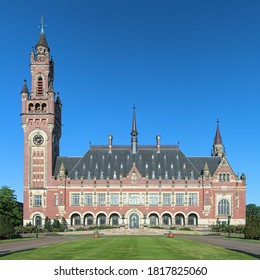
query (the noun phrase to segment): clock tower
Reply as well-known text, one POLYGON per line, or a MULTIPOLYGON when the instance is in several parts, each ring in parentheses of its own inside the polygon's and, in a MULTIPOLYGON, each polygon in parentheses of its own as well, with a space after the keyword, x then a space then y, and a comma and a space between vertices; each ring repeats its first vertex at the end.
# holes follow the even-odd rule
POLYGON ((59 154, 59 142, 61 135, 61 113, 62 105, 59 96, 55 97, 55 93, 53 85, 54 81, 54 62, 50 55, 50 51, 45 34, 43 20, 42 20, 40 36, 36 45, 32 50, 30 56, 31 84, 31 92, 29 92, 26 81, 24 83, 21 94, 22 96, 22 127, 24 131, 24 209, 29 209, 33 210, 34 207, 38 207, 46 208, 46 200, 43 198, 47 196, 48 186, 52 186, 51 185, 56 159, 59 154))

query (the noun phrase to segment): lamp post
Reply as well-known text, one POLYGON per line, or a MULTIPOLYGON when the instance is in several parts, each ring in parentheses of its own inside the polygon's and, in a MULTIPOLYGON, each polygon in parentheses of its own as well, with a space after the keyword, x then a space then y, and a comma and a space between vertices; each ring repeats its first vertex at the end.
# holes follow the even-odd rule
POLYGON ((124 221, 125 217, 124 213, 122 213, 122 223, 124 226, 124 221))
POLYGON ((39 220, 39 216, 36 216, 35 220, 36 224, 36 238, 38 238, 38 226, 39 220))
POLYGON ((230 223, 231 217, 229 214, 228 219, 228 236, 230 239, 230 223))

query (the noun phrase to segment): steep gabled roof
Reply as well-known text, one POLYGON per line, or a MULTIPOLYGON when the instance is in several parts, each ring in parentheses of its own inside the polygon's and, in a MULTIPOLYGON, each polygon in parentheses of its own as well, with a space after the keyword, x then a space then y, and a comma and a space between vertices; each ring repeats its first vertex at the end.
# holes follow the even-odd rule
POLYGON ((207 163, 207 165, 209 169, 210 174, 213 175, 215 172, 221 161, 221 157, 188 157, 188 158, 200 173, 204 170, 205 163, 207 163))
POLYGON ((191 176, 195 179, 199 178, 206 162, 208 165, 210 173, 213 174, 218 166, 221 159, 218 157, 186 157, 178 146, 171 145, 173 146, 160 146, 160 153, 155 146, 140 146, 136 154, 131 153, 131 149, 130 146, 113 146, 112 152, 109 152, 108 146, 92 146, 83 157, 58 157, 55 169, 54 176, 57 177, 62 161, 67 171, 68 176, 73 179, 82 177, 87 179, 90 178, 104 179, 108 178, 112 179, 116 177, 118 180, 119 176, 126 177, 134 164, 142 176, 143 177, 149 176, 149 179, 158 179, 161 177, 162 179, 175 177, 177 179, 191 178, 191 176))

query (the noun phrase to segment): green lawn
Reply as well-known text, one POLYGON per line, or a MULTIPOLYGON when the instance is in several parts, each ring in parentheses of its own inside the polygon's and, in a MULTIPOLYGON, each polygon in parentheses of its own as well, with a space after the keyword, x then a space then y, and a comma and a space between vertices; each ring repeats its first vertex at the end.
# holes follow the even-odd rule
POLYGON ((112 238, 106 237, 97 239, 89 238, 54 245, 7 255, 0 258, 0 259, 23 260, 175 260, 237 260, 256 259, 248 255, 227 250, 222 248, 209 245, 202 243, 176 238, 171 239, 167 238, 149 237, 124 237, 112 238))

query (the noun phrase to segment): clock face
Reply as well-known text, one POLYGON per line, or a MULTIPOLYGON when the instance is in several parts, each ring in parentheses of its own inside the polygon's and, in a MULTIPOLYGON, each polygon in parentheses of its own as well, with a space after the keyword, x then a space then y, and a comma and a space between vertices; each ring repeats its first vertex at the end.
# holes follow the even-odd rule
POLYGON ((43 136, 39 134, 38 134, 36 135, 35 135, 33 139, 33 143, 36 145, 38 145, 38 146, 43 144, 44 140, 43 136))

